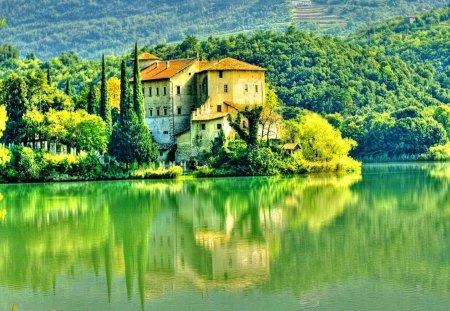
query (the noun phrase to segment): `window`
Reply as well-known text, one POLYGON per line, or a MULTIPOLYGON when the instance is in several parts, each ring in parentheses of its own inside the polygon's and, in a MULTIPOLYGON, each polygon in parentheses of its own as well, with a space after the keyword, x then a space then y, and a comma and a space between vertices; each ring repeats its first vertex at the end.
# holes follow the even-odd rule
POLYGON ((217 124, 217 130, 222 130, 222 124, 217 124))
POLYGON ((223 78, 223 71, 219 71, 219 78, 223 78))
POLYGON ((248 92, 249 90, 249 85, 247 84, 245 84, 245 91, 248 92))
POLYGON ((160 108, 157 108, 157 116, 160 116, 160 108))
POLYGON ((168 113, 168 112, 167 108, 164 108, 164 115, 167 115, 168 113))
POLYGON ((221 105, 217 105, 217 112, 222 112, 222 106, 221 105))
POLYGON ((167 88, 165 87, 163 87, 163 94, 166 95, 167 95, 167 88))
POLYGON ((255 91, 257 94, 259 90, 258 85, 255 85, 255 91))
POLYGON ((149 109, 150 116, 153 116, 153 110, 151 109, 149 109))
POLYGON ((181 93, 181 86, 177 86, 177 95, 180 95, 181 93))
POLYGON ((228 93, 228 86, 226 83, 224 86, 224 93, 228 93))
POLYGON ((164 135, 168 135, 170 133, 168 131, 164 131, 163 133, 164 135))
POLYGON ((159 96, 159 87, 157 87, 156 90, 156 96, 159 96))
POLYGON ((206 130, 206 124, 201 124, 201 128, 202 130, 206 130))
POLYGON ((178 107, 177 110, 178 115, 181 115, 182 111, 182 108, 180 107, 178 107))
POLYGON ((149 95, 151 98, 152 94, 152 87, 149 87, 149 95))
POLYGON ((145 95, 145 88, 142 88, 142 93, 144 97, 145 95))

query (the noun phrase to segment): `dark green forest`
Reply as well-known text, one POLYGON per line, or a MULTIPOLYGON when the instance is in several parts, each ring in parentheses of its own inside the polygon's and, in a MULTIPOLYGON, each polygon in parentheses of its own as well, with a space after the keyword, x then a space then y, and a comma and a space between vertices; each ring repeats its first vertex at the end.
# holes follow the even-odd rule
POLYGON ((402 18, 396 19, 388 23, 371 28, 368 30, 351 36, 350 41, 364 46, 368 46, 389 55, 399 55, 402 59, 411 63, 424 62, 431 63, 438 71, 445 72, 450 75, 449 69, 450 63, 450 8, 437 10, 421 15, 417 16, 412 20, 402 18))
POLYGON ((312 7, 296 7, 293 0, 273 0, 269 1, 257 0, 242 1, 230 0, 186 0, 159 1, 113 0, 80 1, 74 0, 38 0, 34 1, 18 0, 0 0, 0 16, 7 19, 7 24, 0 34, 0 42, 18 47, 23 56, 34 53, 41 58, 47 60, 65 51, 73 50, 85 58, 94 59, 100 57, 102 53, 110 54, 120 54, 137 40, 141 44, 152 45, 162 43, 180 42, 189 35, 205 38, 210 35, 223 36, 240 33, 252 33, 263 30, 283 31, 291 24, 304 31, 341 36, 381 23, 392 17, 416 14, 428 10, 448 5, 448 0, 398 0, 393 2, 385 0, 314 0, 312 7))

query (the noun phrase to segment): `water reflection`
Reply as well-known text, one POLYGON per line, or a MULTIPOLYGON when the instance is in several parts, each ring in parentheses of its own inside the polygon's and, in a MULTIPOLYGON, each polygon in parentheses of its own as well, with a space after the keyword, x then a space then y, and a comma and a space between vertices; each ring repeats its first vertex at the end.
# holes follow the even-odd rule
MULTIPOLYGON (((1 186, 4 198, 0 203, 0 211, 7 209, 7 216, 0 219, 0 287, 13 292, 31 289, 38 295, 50 293, 58 296, 58 284, 67 280, 80 280, 89 275, 104 279, 104 288, 97 288, 94 296, 98 300, 108 298, 100 309, 114 308, 113 302, 120 301, 121 293, 126 293, 127 300, 140 302, 141 307, 162 297, 175 297, 180 291, 203 294, 213 289, 235 293, 251 288, 271 292, 292 292, 301 300, 311 291, 354 278, 370 278, 408 286, 412 284, 439 293, 448 293, 450 281, 450 223, 448 187, 450 183, 449 165, 385 166, 366 167, 364 176, 330 176, 294 178, 254 178, 156 182, 142 181, 1 186)), ((83 292, 83 288, 75 287, 70 290, 83 292)), ((19 301, 6 301, 19 305, 19 301)))

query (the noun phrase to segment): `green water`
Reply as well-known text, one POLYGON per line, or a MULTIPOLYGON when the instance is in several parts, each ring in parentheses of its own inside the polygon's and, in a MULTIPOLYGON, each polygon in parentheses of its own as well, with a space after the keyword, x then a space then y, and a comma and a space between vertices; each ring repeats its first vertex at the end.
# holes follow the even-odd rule
POLYGON ((33 310, 340 310, 450 310, 450 164, 403 164, 365 166, 362 176, 322 176, 291 178, 244 178, 185 181, 140 181, 20 185, 0 185, 3 198, 0 202, 0 310, 9 310, 14 303, 18 311, 33 310))

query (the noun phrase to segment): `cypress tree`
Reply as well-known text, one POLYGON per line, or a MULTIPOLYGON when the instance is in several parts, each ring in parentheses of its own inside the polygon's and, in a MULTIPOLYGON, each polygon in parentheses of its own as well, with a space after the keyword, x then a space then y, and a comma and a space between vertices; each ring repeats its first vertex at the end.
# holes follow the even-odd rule
POLYGON ((47 83, 50 87, 52 82, 51 79, 51 75, 50 68, 47 68, 47 83))
POLYGON ((121 67, 120 96, 120 117, 119 119, 122 123, 126 121, 126 120, 130 120, 132 114, 134 113, 132 103, 132 99, 130 93, 125 61, 123 59, 121 63, 121 67))
POLYGON ((137 41, 135 45, 134 58, 134 65, 133 76, 134 80, 133 87, 133 104, 135 112, 139 120, 143 123, 145 123, 145 114, 144 101, 140 76, 140 72, 138 56, 138 50, 137 41))
POLYGON ((156 159, 159 153, 157 145, 153 142, 148 128, 141 118, 137 117, 134 108, 134 100, 135 96, 130 92, 126 70, 125 62, 122 60, 121 69, 121 81, 120 116, 119 121, 114 126, 110 141, 109 150, 110 154, 116 157, 118 161, 125 163, 145 163, 156 159))
POLYGON ((25 127, 23 119, 23 115, 31 108, 27 98, 28 90, 25 79, 15 74, 3 81, 3 102, 5 105, 8 119, 3 139, 5 143, 18 143, 26 141, 26 139, 24 131, 25 127))
POLYGON ((108 133, 111 134, 112 128, 111 104, 110 101, 108 91, 106 75, 106 74, 105 58, 103 54, 102 61, 101 86, 100 101, 100 114, 101 118, 105 121, 108 133))
POLYGON ((66 80, 65 90, 65 94, 69 96, 71 96, 71 84, 69 79, 66 80))
POLYGON ((87 102, 88 100, 87 106, 87 110, 89 114, 97 115, 98 113, 98 109, 96 92, 94 86, 90 86, 88 94, 87 102))

